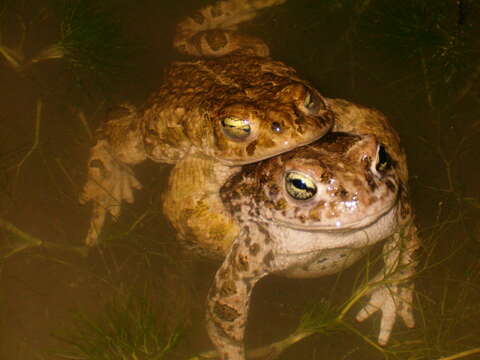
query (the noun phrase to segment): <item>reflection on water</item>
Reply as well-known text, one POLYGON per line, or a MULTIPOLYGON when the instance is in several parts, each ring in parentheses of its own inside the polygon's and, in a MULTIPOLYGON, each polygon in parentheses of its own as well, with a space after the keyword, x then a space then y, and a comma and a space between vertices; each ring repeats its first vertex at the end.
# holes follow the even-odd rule
MULTIPOLYGON (((78 206, 76 199, 85 176, 85 163, 91 143, 90 134, 98 125, 107 108, 119 101, 139 102, 160 84, 165 65, 178 56, 170 49, 174 23, 200 5, 196 0, 170 4, 146 0, 134 3, 119 2, 107 15, 115 16, 126 32, 125 42, 131 50, 126 67, 121 67, 124 76, 98 79, 82 72, 82 77, 72 76, 72 68, 62 58, 29 64, 28 60, 58 41, 60 15, 46 0, 40 17, 21 1, 9 8, 2 2, 2 29, 0 140, 0 216, 20 232, 3 225, 0 239, 2 248, 0 307, 0 359, 61 358, 73 350, 60 340, 74 325, 74 311, 96 320, 112 303, 135 294, 151 303, 157 327, 169 332, 181 323, 183 337, 169 358, 183 359, 210 348, 203 322, 204 300, 217 264, 196 260, 177 248, 174 236, 158 206, 169 167, 149 163, 139 166, 138 172, 144 188, 133 205, 127 207, 117 223, 109 224, 104 238, 105 246, 84 257, 69 248, 80 245, 88 224, 89 209, 78 206), (21 248, 29 244, 24 235, 44 241, 44 246, 21 248), (37 100, 42 99, 41 117, 37 111, 37 100), (78 114, 86 113, 86 123, 78 114)), ((351 330, 312 336, 286 351, 282 359, 432 359, 479 347, 480 228, 478 224, 480 166, 478 138, 479 131, 478 44, 478 5, 471 1, 439 1, 435 6, 414 0, 391 6, 385 1, 337 1, 291 0, 244 27, 246 31, 260 36, 271 45, 273 56, 294 67, 326 96, 345 98, 386 112, 399 132, 408 155, 414 204, 424 243, 420 256, 416 303, 417 329, 410 331, 399 325, 385 354, 351 330)), ((321 300, 337 306, 347 302, 364 267, 360 264, 337 277, 308 280, 294 280, 272 277, 261 282, 254 293, 247 339, 249 346, 259 346, 284 337, 294 331, 307 305, 321 300)), ((357 326, 351 313, 346 318, 360 333, 374 339, 377 327, 374 320, 357 326)))

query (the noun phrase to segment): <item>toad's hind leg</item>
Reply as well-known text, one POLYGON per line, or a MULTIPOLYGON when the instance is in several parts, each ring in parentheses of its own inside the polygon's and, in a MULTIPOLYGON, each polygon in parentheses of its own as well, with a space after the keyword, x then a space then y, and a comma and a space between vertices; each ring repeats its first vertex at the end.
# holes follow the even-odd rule
POLYGON ((199 10, 193 15, 186 18, 180 22, 177 26, 176 36, 174 40, 174 45, 177 50, 183 53, 201 57, 216 57, 223 56, 241 49, 249 51, 258 56, 269 56, 269 48, 263 41, 257 38, 240 34, 236 30, 237 25, 252 19, 256 16, 261 9, 281 4, 287 0, 224 0, 205 7, 199 10))

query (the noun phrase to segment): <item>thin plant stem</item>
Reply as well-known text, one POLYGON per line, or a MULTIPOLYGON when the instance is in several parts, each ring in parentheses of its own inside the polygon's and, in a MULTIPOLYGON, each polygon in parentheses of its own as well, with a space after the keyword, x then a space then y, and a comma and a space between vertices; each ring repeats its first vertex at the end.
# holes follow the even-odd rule
POLYGON ((475 354, 480 353, 480 348, 476 348, 474 349, 473 349, 462 352, 449 356, 440 358, 440 359, 437 360, 451 360, 463 358, 467 357, 467 356, 475 354))
MULTIPOLYGON (((354 12, 348 25, 343 31, 343 35, 339 36, 337 44, 329 53, 330 58, 332 62, 335 60, 338 54, 344 47, 346 42, 348 47, 351 47, 351 41, 354 32, 357 26, 359 20, 363 13, 369 8, 371 4, 371 0, 364 0, 359 6, 355 7, 354 12)), ((351 60, 349 65, 353 66, 352 65, 351 60)), ((350 71, 353 72, 353 70, 350 71)))
POLYGON ((380 346, 376 343, 365 336, 359 331, 354 327, 347 323, 348 322, 341 321, 341 324, 348 329, 357 335, 370 345, 376 349, 381 352, 382 352, 386 351, 380 346))
POLYGON ((127 234, 128 234, 132 233, 139 224, 149 215, 150 211, 148 208, 145 212, 138 217, 136 219, 130 227, 127 232, 127 234))
POLYGON ((80 121, 84 127, 86 132, 88 136, 90 141, 94 141, 94 137, 90 127, 86 118, 85 114, 82 110, 78 110, 77 113, 77 115, 80 121))
POLYGON ((28 245, 24 246, 26 247, 35 246, 39 246, 43 244, 43 241, 21 230, 7 220, 0 217, 0 227, 15 235, 25 241, 28 245))
POLYGON ((354 304, 368 292, 371 288, 376 286, 378 284, 376 283, 371 283, 373 284, 368 284, 359 291, 355 293, 355 296, 349 300, 347 304, 342 308, 342 310, 335 320, 335 321, 339 321, 342 322, 344 317, 346 314, 354 304))
POLYGON ((462 89, 460 89, 457 93, 453 98, 453 99, 449 105, 451 106, 456 104, 458 103, 470 92, 474 85, 478 84, 478 80, 480 76, 480 63, 479 63, 466 82, 462 89))
POLYGON ((20 161, 17 165, 17 178, 19 174, 21 169, 21 168, 25 162, 37 148, 39 144, 40 134, 41 116, 42 118, 43 101, 40 99, 38 99, 36 105, 35 131, 33 144, 32 146, 27 153, 20 161))
MULTIPOLYGON (((266 346, 247 351, 247 358, 251 359, 260 358, 267 358, 270 360, 272 360, 279 356, 285 350, 292 345, 314 334, 316 331, 298 331, 298 330, 293 333, 284 339, 270 344, 266 346)), ((214 350, 210 351, 207 351, 189 359, 190 360, 195 360, 214 359, 218 358, 218 353, 214 350)))
MULTIPOLYGON (((247 351, 247 357, 252 359, 257 358, 262 358, 266 357, 270 360, 277 358, 284 350, 296 343, 320 331, 312 329, 305 329, 300 327, 297 330, 287 337, 281 340, 262 347, 247 351)), ((345 327, 350 330, 353 330, 353 327, 347 325, 343 320, 346 314, 357 301, 361 298, 369 291, 380 283, 384 283, 384 281, 368 284, 361 289, 349 300, 337 317, 325 324, 324 328, 334 328, 340 325, 345 327)), ((192 360, 213 359, 218 358, 218 354, 214 349, 200 354, 188 360, 192 360)), ((360 335, 358 331, 353 332, 359 335, 368 343, 380 351, 384 350, 366 337, 360 335)))
POLYGON ((23 18, 19 15, 18 17, 17 15, 19 25, 21 28, 21 34, 20 39, 18 42, 17 48, 22 54, 23 52, 23 51, 25 43, 27 36, 28 27, 23 18))
POLYGON ((0 217, 0 227, 23 241, 21 245, 14 246, 8 253, 2 256, 4 259, 16 254, 26 249, 36 247, 42 247, 48 249, 63 249, 70 250, 81 255, 82 256, 86 256, 88 253, 88 249, 84 247, 64 245, 42 240, 23 231, 9 221, 5 219, 0 217))
POLYGON ((56 158, 55 160, 58 166, 63 173, 66 179, 68 179, 69 183, 71 184, 73 189, 75 190, 77 185, 63 164, 62 160, 60 158, 56 158))
POLYGON ((7 62, 13 69, 18 70, 21 66, 23 62, 23 55, 12 49, 3 45, 0 45, 0 53, 7 62))
POLYGON ((423 77, 424 79, 424 83, 426 99, 430 110, 433 112, 433 101, 432 88, 430 82, 428 78, 428 70, 425 57, 423 53, 422 49, 420 49, 420 59, 423 77))

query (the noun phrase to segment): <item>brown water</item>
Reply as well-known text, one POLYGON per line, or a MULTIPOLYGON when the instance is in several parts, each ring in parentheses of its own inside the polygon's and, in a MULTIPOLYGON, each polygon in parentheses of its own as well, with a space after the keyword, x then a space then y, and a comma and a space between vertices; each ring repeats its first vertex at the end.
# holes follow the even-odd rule
MULTIPOLYGON (((74 326, 73 313, 79 312, 95 319, 112 299, 124 299, 133 293, 147 297, 153 304, 160 323, 172 328, 180 321, 183 325, 183 337, 176 350, 167 359, 185 359, 211 347, 203 326, 203 301, 218 264, 199 261, 184 255, 175 243, 175 235, 163 217, 158 204, 169 167, 148 162, 138 167, 138 174, 145 190, 137 193, 137 202, 126 208, 118 223, 107 225, 104 246, 83 256, 71 246, 81 246, 88 225, 89 208, 78 205, 76 199, 85 178, 85 165, 91 140, 85 126, 71 109, 80 109, 85 113, 91 131, 95 129, 109 105, 125 100, 139 102, 159 85, 166 65, 177 56, 170 50, 174 23, 200 5, 195 1, 162 2, 144 0, 133 3, 118 2, 118 15, 129 37, 141 43, 125 76, 103 93, 89 87, 87 92, 74 89, 59 60, 37 65, 24 77, 0 61, 0 216, 30 235, 47 242, 49 246, 27 249, 6 257, 13 239, 4 228, 0 234, 1 254, 0 273, 0 359, 59 359, 69 346, 58 339, 74 326), (43 98, 38 144, 34 149, 36 101, 43 98)), ((458 76, 449 86, 442 86, 439 78, 425 86, 420 56, 405 60, 393 53, 385 53, 362 42, 367 30, 352 25, 355 14, 346 1, 320 3, 313 0, 292 0, 270 11, 245 28, 271 43, 272 55, 294 67, 326 96, 346 98, 379 109, 388 114, 401 136, 409 157, 413 201, 424 243, 417 286, 416 316, 418 324, 416 330, 407 330, 400 324, 396 326, 392 339, 393 349, 401 344, 424 349, 416 358, 408 352, 386 356, 349 330, 330 335, 315 335, 292 347, 282 355, 281 359, 433 359, 480 346, 480 262, 479 184, 480 180, 479 111, 480 103, 478 79, 458 103, 444 106, 472 80, 473 72, 458 76), (428 103, 428 93, 435 94, 432 105, 428 103)), ((293 280, 271 277, 261 282, 254 290, 247 337, 248 346, 260 346, 282 338, 294 331, 306 305, 325 299, 333 304, 340 304, 350 297, 357 274, 363 270, 361 263, 338 277, 310 280, 293 280)), ((53 16, 32 22, 25 46, 28 55, 57 37, 58 23, 53 16)), ((357 325, 352 310, 347 319, 361 333, 374 339, 378 326, 378 319, 357 325)), ((4 25, 4 43, 12 46, 18 39, 19 29, 12 15, 4 25)), ((18 10, 32 19, 27 6, 18 10)), ((471 66, 467 58, 464 68, 471 66)), ((467 359, 480 358, 478 354, 467 359)))

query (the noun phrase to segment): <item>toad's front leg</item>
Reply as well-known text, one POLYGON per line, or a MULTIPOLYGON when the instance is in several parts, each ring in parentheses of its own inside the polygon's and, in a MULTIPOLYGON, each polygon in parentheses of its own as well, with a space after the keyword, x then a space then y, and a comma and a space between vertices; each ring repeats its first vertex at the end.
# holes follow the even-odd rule
POLYGON ((418 249, 419 245, 417 234, 417 230, 414 224, 410 223, 405 226, 402 231, 393 235, 384 246, 383 253, 385 265, 384 270, 370 281, 372 284, 379 283, 370 293, 370 298, 367 304, 361 309, 356 318, 359 321, 363 321, 378 310, 382 313, 381 318, 380 330, 378 338, 379 344, 386 345, 389 339, 396 320, 397 316, 401 318, 407 327, 412 328, 415 324, 412 307, 413 299, 414 285, 412 279, 415 273, 415 267, 417 263, 413 253, 418 249))
MULTIPOLYGON (((219 354, 221 360, 245 360, 244 337, 252 287, 263 277, 273 271, 274 263, 273 252, 264 241, 259 241, 259 236, 253 236, 252 232, 258 232, 254 226, 243 228, 231 248, 229 253, 217 273, 207 299, 207 328, 209 335, 219 354)), ((265 234, 259 233, 261 239, 265 234)))
POLYGON ((90 152, 88 167, 87 179, 80 197, 80 202, 84 203, 92 201, 93 205, 89 230, 85 240, 87 247, 96 245, 107 214, 111 214, 114 219, 119 216, 122 202, 125 201, 130 203, 134 201, 133 189, 140 189, 141 185, 135 177, 130 166, 138 163, 146 159, 140 123, 133 110, 128 109, 127 113, 119 117, 106 122, 98 132, 99 138, 97 142, 90 152))

